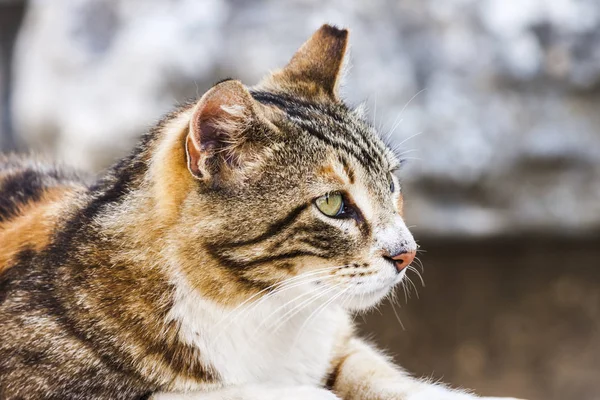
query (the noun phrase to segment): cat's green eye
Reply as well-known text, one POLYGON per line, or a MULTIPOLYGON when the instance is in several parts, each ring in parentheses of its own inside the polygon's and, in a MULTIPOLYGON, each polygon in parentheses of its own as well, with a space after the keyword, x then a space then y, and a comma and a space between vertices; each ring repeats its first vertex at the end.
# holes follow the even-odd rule
POLYGON ((345 207, 344 206, 343 196, 337 192, 333 192, 320 197, 315 200, 315 204, 320 211, 324 214, 330 217, 334 217, 339 216, 343 213, 345 207))

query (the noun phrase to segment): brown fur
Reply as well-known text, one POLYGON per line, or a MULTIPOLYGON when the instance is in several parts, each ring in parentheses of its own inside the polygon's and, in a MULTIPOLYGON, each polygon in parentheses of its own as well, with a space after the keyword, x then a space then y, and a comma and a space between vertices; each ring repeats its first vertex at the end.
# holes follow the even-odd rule
POLYGON ((77 192, 74 188, 66 186, 61 188, 53 188, 46 190, 41 199, 33 203, 27 204, 21 208, 20 213, 21 215, 13 219, 0 224, 0 248, 2 248, 2 252, 0 252, 0 274, 6 269, 14 263, 13 258, 25 247, 34 249, 36 252, 42 249, 48 244, 52 232, 56 226, 60 215, 59 210, 69 203, 77 192))

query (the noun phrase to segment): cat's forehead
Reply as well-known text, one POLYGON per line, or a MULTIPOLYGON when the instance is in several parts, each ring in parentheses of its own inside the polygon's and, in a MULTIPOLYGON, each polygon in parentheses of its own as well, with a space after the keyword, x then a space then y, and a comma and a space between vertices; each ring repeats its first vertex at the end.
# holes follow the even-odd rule
POLYGON ((277 93, 265 92, 252 92, 253 97, 261 103, 279 109, 288 129, 283 129, 283 134, 288 136, 288 143, 294 143, 297 151, 310 152, 319 149, 319 153, 333 153, 333 159, 343 166, 346 170, 354 168, 364 169, 368 176, 382 176, 398 168, 399 161, 392 151, 384 143, 374 128, 369 124, 357 113, 341 102, 321 103, 311 102, 300 98, 277 93))

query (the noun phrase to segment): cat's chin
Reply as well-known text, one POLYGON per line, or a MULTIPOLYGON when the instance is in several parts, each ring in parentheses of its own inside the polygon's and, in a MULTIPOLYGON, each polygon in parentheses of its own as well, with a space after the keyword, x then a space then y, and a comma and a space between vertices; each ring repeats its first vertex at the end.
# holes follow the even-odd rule
POLYGON ((355 312, 364 311, 368 310, 373 307, 374 307, 380 303, 390 291, 391 287, 389 288, 383 288, 379 290, 372 292, 354 295, 345 300, 343 305, 345 309, 355 312))
POLYGON ((350 296, 343 301, 343 305, 347 310, 356 312, 361 311, 365 311, 379 304, 390 292, 393 288, 393 286, 388 286, 372 291, 364 293, 356 294, 350 296))
POLYGON ((404 278, 406 271, 402 270, 389 285, 384 286, 365 292, 351 294, 348 298, 343 301, 343 305, 347 310, 356 312, 368 310, 378 305, 396 286, 404 278))

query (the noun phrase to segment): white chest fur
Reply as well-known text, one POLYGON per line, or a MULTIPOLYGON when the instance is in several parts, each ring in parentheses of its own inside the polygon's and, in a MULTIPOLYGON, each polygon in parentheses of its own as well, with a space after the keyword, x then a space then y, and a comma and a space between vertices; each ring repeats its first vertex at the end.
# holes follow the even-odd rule
POLYGON ((274 298, 247 304, 233 309, 224 308, 204 298, 179 281, 175 302, 168 318, 179 323, 181 340, 199 349, 203 362, 214 367, 222 378, 223 382, 227 385, 271 382, 279 384, 319 384, 327 372, 336 334, 346 319, 346 313, 336 305, 319 308, 321 303, 309 303, 299 307, 303 301, 290 301, 289 294, 286 299, 274 298))

